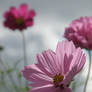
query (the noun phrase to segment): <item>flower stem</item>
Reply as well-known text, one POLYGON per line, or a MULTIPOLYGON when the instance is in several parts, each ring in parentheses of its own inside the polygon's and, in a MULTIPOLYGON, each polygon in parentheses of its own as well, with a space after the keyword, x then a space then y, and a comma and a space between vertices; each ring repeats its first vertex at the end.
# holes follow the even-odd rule
MULTIPOLYGON (((6 72, 8 71, 4 71, 7 73, 9 80, 10 78, 10 80, 12 84, 13 86, 14 84, 14 90, 15 88, 16 92, 19 92, 19 89, 18 89, 16 84, 11 74, 12 73, 8 73, 6 72)), ((9 69, 9 68, 1 59, 0 57, 0 61, 3 66, 5 70, 9 69)))
POLYGON ((23 53, 24 57, 23 55, 24 59, 24 66, 28 65, 27 64, 27 60, 26 53, 26 45, 24 33, 22 32, 23 45, 23 53))
POLYGON ((91 51, 88 51, 89 59, 89 65, 87 77, 84 87, 84 91, 82 92, 87 92, 87 88, 88 82, 90 76, 91 68, 91 51))
MULTIPOLYGON (((22 32, 23 45, 23 53, 24 57, 23 55, 24 59, 24 66, 28 65, 27 64, 27 60, 26 53, 26 44, 24 32, 22 32)), ((25 84, 27 88, 28 85, 28 81, 26 79, 25 84)))

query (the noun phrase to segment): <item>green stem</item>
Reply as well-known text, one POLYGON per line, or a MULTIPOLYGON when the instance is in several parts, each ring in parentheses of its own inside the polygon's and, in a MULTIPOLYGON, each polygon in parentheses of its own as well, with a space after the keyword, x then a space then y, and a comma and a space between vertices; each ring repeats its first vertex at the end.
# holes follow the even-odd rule
MULTIPOLYGON (((19 91, 15 82, 11 74, 12 73, 7 73, 8 77, 10 80, 12 84, 13 86, 14 84, 14 90, 15 88, 16 92, 20 92, 19 91)), ((10 68, 8 67, 7 66, 1 59, 0 61, 6 71, 8 69, 10 68)))
MULTIPOLYGON (((27 64, 27 60, 26 53, 26 45, 25 36, 23 32, 22 33, 23 45, 23 53, 24 57, 23 55, 24 59, 24 66, 28 65, 27 64)), ((26 79, 25 84, 27 88, 28 85, 28 81, 26 79)))
POLYGON ((0 76, 1 74, 0 79, 0 90, 2 87, 8 91, 9 92, 10 92, 9 87, 8 85, 8 88, 5 82, 5 76, 4 71, 0 71, 0 76), (4 86, 5 87, 3 87, 3 86, 4 86))
POLYGON ((87 88, 88 82, 90 76, 91 68, 91 51, 88 51, 89 59, 89 65, 87 77, 84 87, 84 91, 82 92, 87 92, 87 88))
POLYGON ((28 65, 27 64, 27 60, 26 53, 26 45, 24 33, 22 32, 23 45, 23 52, 24 62, 24 66, 28 65))

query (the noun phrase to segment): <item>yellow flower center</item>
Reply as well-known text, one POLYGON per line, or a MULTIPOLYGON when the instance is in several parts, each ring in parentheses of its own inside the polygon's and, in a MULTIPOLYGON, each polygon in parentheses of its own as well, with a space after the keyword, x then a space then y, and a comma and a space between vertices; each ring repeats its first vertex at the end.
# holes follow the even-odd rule
POLYGON ((53 82, 56 87, 58 84, 58 82, 59 84, 62 80, 63 82, 64 76, 60 74, 56 74, 53 78, 53 82))
POLYGON ((16 18, 16 22, 19 26, 20 25, 24 22, 23 18, 18 18, 17 20, 16 18))

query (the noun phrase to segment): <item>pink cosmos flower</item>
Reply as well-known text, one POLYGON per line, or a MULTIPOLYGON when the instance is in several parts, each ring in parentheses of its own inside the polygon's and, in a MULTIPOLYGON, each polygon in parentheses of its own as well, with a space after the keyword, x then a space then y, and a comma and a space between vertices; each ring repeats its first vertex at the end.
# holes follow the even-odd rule
POLYGON ((88 50, 92 49, 92 17, 82 17, 79 19, 77 19, 73 21, 72 22, 69 27, 66 28, 64 36, 65 36, 65 39, 66 37, 69 41, 72 40, 76 46, 77 47, 85 48, 86 49, 90 49, 88 50))
POLYGON ((33 64, 28 66, 25 66, 24 70, 22 72, 25 78, 33 83, 30 84, 31 87, 32 85, 32 88, 30 92, 71 92, 71 88, 70 90, 69 85, 72 80, 77 73, 82 69, 85 62, 85 55, 83 54, 81 49, 79 48, 75 48, 74 44, 72 42, 64 41, 63 42, 59 42, 57 46, 56 52, 54 52, 51 50, 44 51, 42 54, 38 54, 37 57, 37 64, 33 64))
POLYGON ((34 21, 33 19, 35 15, 36 15, 34 10, 33 9, 29 10, 28 11, 28 7, 27 4, 24 4, 20 5, 19 9, 14 8, 16 7, 11 7, 9 11, 5 12, 4 16, 5 20, 4 22, 4 26, 9 28, 13 30, 18 29, 21 31, 24 29, 26 29, 28 27, 33 25, 34 21))

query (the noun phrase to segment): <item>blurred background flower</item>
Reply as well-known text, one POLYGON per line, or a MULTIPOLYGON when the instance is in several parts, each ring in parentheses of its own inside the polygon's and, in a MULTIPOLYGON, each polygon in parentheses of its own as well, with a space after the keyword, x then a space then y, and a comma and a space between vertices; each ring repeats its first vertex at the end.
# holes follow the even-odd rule
POLYGON ((33 18, 35 15, 35 11, 33 9, 29 10, 28 9, 28 5, 26 4, 21 4, 19 9, 16 9, 16 7, 11 7, 9 11, 5 12, 4 17, 5 18, 4 25, 6 27, 8 27, 13 30, 18 29, 21 31, 23 31, 23 29, 27 29, 26 28, 33 25, 33 18))
MULTIPOLYGON (((33 9, 29 10, 28 9, 28 5, 26 4, 21 4, 19 7, 19 9, 16 9, 16 7, 11 7, 10 10, 5 12, 4 15, 5 21, 4 22, 4 26, 9 28, 13 31, 17 29, 20 31, 23 39, 22 43, 23 41, 22 47, 23 45, 23 54, 24 62, 24 66, 27 65, 26 48, 25 37, 24 32, 21 32, 28 27, 31 27, 33 24, 33 18, 35 15, 35 11, 33 9)), ((16 83, 13 78, 11 74, 12 68, 11 70, 9 66, 8 69, 8 73, 7 73, 9 78, 12 83, 12 85, 14 85, 15 90, 19 92, 21 91, 19 86, 19 88, 18 88, 16 83)), ((25 85, 24 89, 26 89, 28 87, 28 83, 26 80, 25 85)), ((2 64, 5 66, 4 69, 5 67, 6 69, 6 65, 5 64, 2 64)), ((17 72, 16 75, 18 75, 17 72)), ((21 76, 21 71, 20 74, 21 76)), ((3 61, 1 62, 3 63, 3 61)))
POLYGON ((88 50, 89 60, 89 64, 87 78, 84 84, 84 91, 82 92, 86 92, 87 90, 87 86, 89 81, 91 69, 91 64, 92 66, 91 61, 92 63, 91 57, 92 43, 92 37, 91 39, 92 35, 92 17, 89 17, 85 16, 87 17, 82 17, 79 19, 73 20, 71 24, 70 22, 70 26, 65 29, 64 37, 68 40, 71 41, 73 41, 76 47, 80 47, 84 49, 87 49, 88 50))
POLYGON ((71 24, 70 22, 70 26, 65 29, 65 35, 64 33, 65 39, 66 37, 69 41, 73 41, 76 46, 77 47, 86 48, 84 49, 92 50, 92 17, 82 17, 79 19, 73 20, 71 24))

